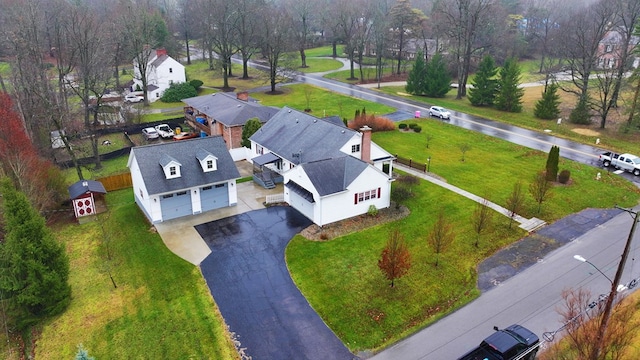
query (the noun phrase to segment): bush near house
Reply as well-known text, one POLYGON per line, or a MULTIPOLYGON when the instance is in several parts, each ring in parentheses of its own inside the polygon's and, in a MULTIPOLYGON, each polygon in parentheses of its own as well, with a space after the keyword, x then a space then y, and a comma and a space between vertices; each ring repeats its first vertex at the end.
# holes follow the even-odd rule
POLYGON ((162 102, 169 103, 178 102, 186 98, 194 97, 198 95, 196 88, 189 83, 173 83, 164 93, 161 99, 162 102))
POLYGON ((358 114, 352 121, 348 122, 348 127, 351 129, 357 130, 361 128, 366 125, 372 129, 372 132, 386 131, 390 131, 395 130, 395 123, 388 118, 365 114, 358 114))

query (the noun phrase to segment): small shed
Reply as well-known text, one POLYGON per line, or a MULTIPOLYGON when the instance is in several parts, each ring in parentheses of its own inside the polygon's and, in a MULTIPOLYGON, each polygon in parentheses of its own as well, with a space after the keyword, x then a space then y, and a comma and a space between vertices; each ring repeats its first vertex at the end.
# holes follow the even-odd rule
POLYGON ((76 218, 97 214, 106 210, 104 195, 107 192, 102 183, 98 181, 90 180, 81 180, 71 185, 68 189, 73 206, 76 218))

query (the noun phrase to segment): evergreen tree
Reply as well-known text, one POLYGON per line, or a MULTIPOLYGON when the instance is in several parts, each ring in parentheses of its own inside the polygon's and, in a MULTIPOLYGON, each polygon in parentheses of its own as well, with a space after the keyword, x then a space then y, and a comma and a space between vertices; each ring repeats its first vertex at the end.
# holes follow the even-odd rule
POLYGON ((580 98, 576 106, 571 112, 569 117, 569 121, 576 124, 583 124, 585 125, 590 124, 591 120, 590 116, 589 107, 587 101, 587 96, 580 98))
POLYGON ((81 343, 79 346, 78 344, 78 352, 77 352, 74 360, 95 360, 95 358, 90 356, 89 355, 87 350, 85 350, 81 343))
POLYGON ((52 233, 46 226, 44 218, 38 214, 30 204, 24 194, 16 190, 10 180, 4 178, 0 183, 0 190, 2 194, 5 225, 5 241, 0 247, 0 287, 9 298, 17 311, 17 318, 19 326, 28 326, 36 322, 40 318, 61 313, 68 305, 70 301, 71 289, 68 283, 69 271, 69 261, 63 245, 57 242, 52 233))
POLYGON ((437 53, 432 58, 426 65, 426 68, 424 80, 424 93, 426 96, 440 98, 445 96, 451 88, 451 77, 448 72, 444 59, 441 54, 437 53))
POLYGON ((520 76, 520 68, 515 58, 510 58, 509 57, 500 71, 496 95, 494 103, 497 109, 510 112, 522 112, 522 97, 524 94, 524 89, 519 88, 520 76))
POLYGON ((242 134, 242 146, 249 148, 251 147, 251 141, 248 139, 261 128, 262 124, 258 118, 252 118, 247 121, 243 127, 242 134))
POLYGON ((424 94, 425 83, 426 69, 426 65, 423 52, 419 51, 416 55, 416 59, 411 70, 408 75, 407 82, 405 89, 409 94, 419 95, 424 94))
POLYGON ((477 106, 489 106, 493 105, 495 97, 497 85, 495 77, 497 73, 497 69, 493 57, 486 55, 480 63, 478 69, 471 83, 473 87, 469 89, 468 98, 472 105, 477 106))
POLYGON ((556 181, 558 175, 559 167, 559 147, 554 145, 550 150, 548 156, 546 166, 546 179, 549 181, 556 181))
POLYGON ((558 86, 557 84, 550 84, 542 95, 542 98, 536 102, 534 110, 534 114, 537 118, 544 119, 555 119, 558 117, 559 113, 560 96, 557 94, 558 86))

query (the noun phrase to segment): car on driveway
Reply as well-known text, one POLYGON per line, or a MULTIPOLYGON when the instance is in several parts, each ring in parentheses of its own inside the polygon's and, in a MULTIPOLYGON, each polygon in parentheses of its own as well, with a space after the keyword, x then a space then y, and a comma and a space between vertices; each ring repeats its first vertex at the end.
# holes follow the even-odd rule
POLYGON ((125 96, 124 101, 128 103, 138 103, 143 101, 144 99, 144 97, 140 95, 132 93, 130 93, 125 96))
POLYGON ((165 124, 161 124, 156 126, 155 125, 155 129, 159 135, 161 137, 165 139, 172 138, 175 136, 174 132, 169 125, 165 124))
POLYGON ((450 119, 450 112, 446 109, 442 107, 436 106, 432 106, 429 110, 429 115, 432 116, 438 117, 441 119, 450 119))
POLYGON ((142 130, 143 135, 146 141, 147 140, 158 139, 159 137, 159 135, 155 128, 151 127, 147 127, 142 130))

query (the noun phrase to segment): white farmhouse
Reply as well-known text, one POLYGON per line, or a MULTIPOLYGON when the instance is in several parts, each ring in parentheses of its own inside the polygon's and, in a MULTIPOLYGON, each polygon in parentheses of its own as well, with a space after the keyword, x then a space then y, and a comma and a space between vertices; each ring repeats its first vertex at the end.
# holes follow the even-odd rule
MULTIPOLYGON (((149 53, 139 58, 148 58, 147 72, 148 96, 149 101, 153 102, 161 98, 164 92, 171 84, 176 83, 186 82, 186 75, 184 66, 174 59, 167 55, 166 49, 149 49, 142 50, 149 53)), ((131 91, 135 91, 142 88, 141 74, 137 59, 134 59, 133 63, 134 69, 134 77, 131 91)))
POLYGON ((391 190, 393 163, 394 157, 371 140, 371 129, 366 127, 357 131, 347 128, 338 117, 326 118, 319 118, 285 107, 275 115, 250 138, 252 149, 255 181, 269 187, 273 183, 284 182, 284 200, 319 226, 367 213, 371 206, 380 209, 389 207, 391 190))

